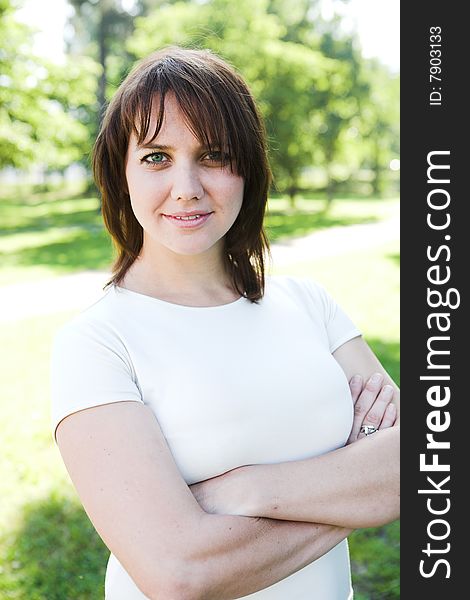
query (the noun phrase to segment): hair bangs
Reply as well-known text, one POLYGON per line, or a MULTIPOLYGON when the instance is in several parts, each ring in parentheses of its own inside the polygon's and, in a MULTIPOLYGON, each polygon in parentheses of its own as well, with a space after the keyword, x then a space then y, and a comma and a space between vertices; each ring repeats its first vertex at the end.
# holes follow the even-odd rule
POLYGON ((249 158, 243 150, 248 144, 240 137, 237 119, 234 120, 234 107, 229 105, 224 98, 214 92, 214 82, 198 81, 199 85, 195 86, 193 81, 189 81, 182 74, 180 69, 169 71, 161 64, 149 71, 130 96, 125 114, 129 132, 134 131, 138 144, 151 143, 157 138, 163 123, 165 98, 167 94, 173 94, 185 119, 186 125, 199 142, 211 152, 218 151, 222 153, 221 167, 228 165, 239 175, 246 178, 249 170, 249 158), (150 133, 152 115, 156 117, 154 130, 150 133))
POLYGON ((149 143, 154 141, 161 129, 164 117, 164 98, 167 91, 162 85, 161 78, 150 72, 147 77, 135 91, 135 105, 132 111, 132 128, 136 136, 138 145, 142 145, 146 139, 149 143), (149 134, 151 121, 156 110, 156 123, 154 131, 149 140, 147 140, 149 134), (158 101, 158 109, 156 107, 158 101))
POLYGON ((212 94, 210 89, 201 89, 196 93, 193 87, 186 84, 177 89, 173 90, 188 127, 201 144, 207 147, 210 152, 221 151, 222 155, 221 167, 229 164, 233 172, 235 162, 235 170, 239 175, 244 176, 244 170, 239 163, 238 159, 242 154, 238 139, 234 138, 225 118, 219 99, 212 94))

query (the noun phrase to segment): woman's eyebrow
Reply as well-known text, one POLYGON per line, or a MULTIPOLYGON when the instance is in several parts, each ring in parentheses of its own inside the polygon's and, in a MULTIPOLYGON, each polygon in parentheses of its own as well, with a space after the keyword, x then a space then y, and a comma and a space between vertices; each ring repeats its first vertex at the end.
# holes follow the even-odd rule
MULTIPOLYGON (((174 147, 164 144, 158 144, 153 142, 149 142, 151 143, 141 145, 137 144, 137 149, 155 149, 169 151, 174 151, 175 149, 174 147)), ((206 145, 200 145, 195 149, 198 150, 206 150, 210 148, 206 145)), ((214 144, 215 148, 216 144, 214 144)))
POLYGON ((137 144, 137 148, 140 149, 159 149, 172 151, 174 148, 170 146, 163 144, 159 144, 151 142, 147 144, 137 144))

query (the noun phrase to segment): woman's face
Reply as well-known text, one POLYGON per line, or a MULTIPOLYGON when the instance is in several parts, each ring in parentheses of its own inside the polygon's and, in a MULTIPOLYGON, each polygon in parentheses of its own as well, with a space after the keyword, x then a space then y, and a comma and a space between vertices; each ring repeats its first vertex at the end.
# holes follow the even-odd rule
MULTIPOLYGON (((222 256, 223 238, 234 222, 242 206, 244 186, 243 178, 231 172, 229 163, 223 168, 220 162, 222 148, 210 154, 207 148, 203 148, 186 125, 177 103, 172 94, 165 97, 164 121, 158 136, 149 146, 145 139, 142 147, 138 147, 135 135, 130 138, 126 162, 126 174, 132 209, 144 232, 144 249, 150 248, 158 252, 165 248, 179 254, 194 255, 207 252, 217 252, 222 256), (193 219, 177 219, 187 213, 202 215, 193 219)), ((155 129, 156 115, 152 114, 149 134, 155 129)))

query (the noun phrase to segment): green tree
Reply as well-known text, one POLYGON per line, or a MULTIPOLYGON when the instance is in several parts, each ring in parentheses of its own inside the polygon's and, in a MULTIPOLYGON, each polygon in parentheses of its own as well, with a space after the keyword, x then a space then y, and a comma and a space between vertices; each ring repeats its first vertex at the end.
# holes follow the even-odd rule
POLYGON ((355 44, 355 40, 352 35, 336 36, 333 29, 324 33, 321 39, 320 47, 323 53, 328 57, 335 60, 338 68, 329 78, 329 85, 323 95, 323 113, 318 142, 322 152, 327 173, 326 200, 328 209, 333 199, 337 184, 351 175, 352 171, 358 166, 358 156, 357 149, 353 152, 346 153, 346 137, 351 127, 359 121, 364 101, 369 91, 369 87, 362 73, 362 58, 355 44), (338 164, 342 166, 343 177, 338 168, 338 164))
POLYGON ((389 171, 389 164, 391 159, 399 156, 399 115, 400 97, 399 80, 398 75, 393 75, 377 59, 365 61, 364 71, 369 83, 369 93, 364 102, 362 114, 361 129, 363 144, 363 165, 373 171, 373 193, 378 196, 383 195, 387 184, 386 175, 389 171))
POLYGON ((97 133, 105 104, 114 87, 118 85, 130 64, 132 59, 126 50, 125 42, 133 30, 135 16, 143 13, 144 7, 141 1, 135 2, 132 11, 126 8, 124 3, 119 0, 68 0, 74 11, 69 20, 69 31, 66 37, 68 55, 76 56, 86 55, 92 58, 100 65, 100 70, 98 80, 96 101, 89 108, 88 120, 91 126, 90 134, 94 138, 97 133))
POLYGON ((300 182, 303 170, 313 164, 317 143, 317 121, 322 109, 321 90, 325 90, 329 87, 328 73, 336 68, 335 62, 326 60, 320 53, 292 42, 275 41, 267 46, 263 85, 260 95, 270 140, 270 157, 275 176, 276 188, 289 196, 291 209, 295 209, 296 196, 301 191, 300 182))
POLYGON ((0 37, 2 41, 0 56, 0 167, 8 166, 27 168, 34 164, 40 164, 47 168, 64 168, 81 157, 86 150, 88 135, 86 127, 80 122, 79 107, 93 100, 93 64, 85 58, 60 66, 54 65, 34 55, 31 48, 33 29, 15 20, 15 8, 9 0, 0 0, 0 37))
POLYGON ((282 40, 301 44, 311 48, 315 48, 319 46, 321 36, 318 30, 318 24, 321 20, 321 0, 269 0, 268 5, 268 12, 277 16, 284 26, 284 32, 282 40))
POLYGON ((285 27, 284 41, 292 41, 319 52, 329 60, 323 62, 328 82, 323 86, 323 79, 319 78, 320 85, 315 92, 315 102, 308 116, 312 121, 310 128, 315 138, 313 164, 323 166, 325 174, 326 208, 330 206, 338 185, 347 183, 358 169, 365 154, 370 154, 373 150, 370 144, 364 144, 359 132, 363 130, 364 111, 368 105, 370 86, 374 84, 364 69, 364 61, 361 56, 357 35, 353 32, 345 33, 341 26, 341 19, 337 16, 329 20, 323 19, 321 13, 321 2, 317 0, 269 0, 269 11, 277 15, 285 27))

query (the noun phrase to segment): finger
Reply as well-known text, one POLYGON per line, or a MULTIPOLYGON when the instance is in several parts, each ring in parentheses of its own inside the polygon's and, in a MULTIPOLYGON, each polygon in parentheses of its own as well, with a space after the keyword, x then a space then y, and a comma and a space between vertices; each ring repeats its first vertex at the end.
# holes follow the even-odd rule
POLYGON ((383 429, 391 427, 395 424, 398 412, 395 404, 391 402, 387 407, 383 417, 380 425, 380 429, 383 429))
POLYGON ((387 408, 392 400, 394 391, 392 385, 384 385, 379 394, 364 418, 363 425, 371 425, 378 429, 379 428, 387 408))
POLYGON ((357 404, 356 403, 362 390, 363 384, 363 380, 361 376, 362 375, 356 374, 351 379, 349 383, 353 404, 357 404))
MULTIPOLYGON (((355 405, 359 397, 363 387, 363 380, 362 375, 356 374, 350 379, 349 384, 353 405, 355 405)), ((357 440, 357 435, 354 426, 351 431, 350 435, 346 443, 347 445, 357 440)))
POLYGON ((374 403, 381 389, 381 385, 383 381, 383 376, 379 373, 374 373, 368 380, 364 388, 358 398, 354 406, 354 417, 352 430, 350 435, 353 439, 357 439, 362 424, 363 424, 365 417, 374 403))
MULTIPOLYGON (((394 392, 392 386, 386 384, 381 390, 375 401, 363 420, 363 426, 367 426, 375 428, 377 431, 381 426, 382 422, 393 397, 394 392)), ((366 435, 364 432, 360 431, 358 438, 361 439, 366 435)))

